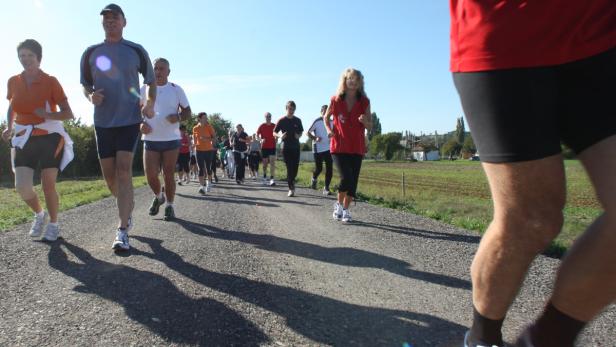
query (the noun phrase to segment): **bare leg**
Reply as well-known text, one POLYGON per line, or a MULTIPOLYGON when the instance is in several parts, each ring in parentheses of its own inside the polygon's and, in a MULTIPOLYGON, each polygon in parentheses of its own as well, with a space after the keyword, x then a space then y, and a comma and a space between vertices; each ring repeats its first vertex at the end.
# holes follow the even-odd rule
POLYGON ((604 308, 616 299, 616 179, 616 160, 614 156, 616 149, 616 135, 596 144, 580 154, 579 158, 585 167, 593 184, 599 200, 605 212, 598 218, 576 242, 562 261, 558 274, 552 299, 553 305, 564 313, 580 321, 589 321, 594 317, 604 308))
MULTIPOLYGON (((159 197, 161 190, 161 186, 159 176, 161 164, 161 157, 164 155, 160 152, 144 150, 143 163, 145 171, 148 184, 156 197, 159 197)), ((165 185, 166 189, 167 187, 166 183, 165 185)))
POLYGON ((132 167, 133 153, 126 151, 118 151, 116 154, 116 169, 117 191, 117 198, 120 221, 120 227, 126 228, 128 224, 128 220, 132 213, 134 205, 134 196, 132 180, 132 167))
POLYGON ((535 256, 542 251, 561 230, 563 219, 562 212, 565 202, 565 177, 562 158, 559 154, 545 159, 523 162, 496 164, 484 163, 483 166, 489 182, 494 204, 494 217, 480 244, 471 268, 471 274, 473 286, 473 302, 476 309, 482 316, 496 320, 503 318, 514 299, 524 278, 528 268, 535 256))
POLYGON ((59 198, 58 194, 56 190, 56 181, 58 173, 58 168, 48 168, 42 170, 41 174, 41 178, 42 186, 45 197, 46 206, 50 217, 50 222, 55 223, 57 222, 59 207, 59 198))
POLYGON ((100 162, 102 173, 108 188, 112 195, 117 198, 116 172, 116 160, 115 156, 110 158, 105 158, 100 160, 100 162))
POLYGON ((177 159, 179 153, 178 149, 174 150, 166 151, 162 153, 162 160, 163 174, 165 182, 165 192, 166 198, 169 203, 173 203, 176 190, 176 183, 174 179, 174 172, 177 159))
POLYGON ((34 190, 33 183, 34 170, 28 167, 15 167, 15 187, 17 192, 21 197, 24 202, 30 207, 33 212, 38 213, 43 212, 38 196, 34 190))

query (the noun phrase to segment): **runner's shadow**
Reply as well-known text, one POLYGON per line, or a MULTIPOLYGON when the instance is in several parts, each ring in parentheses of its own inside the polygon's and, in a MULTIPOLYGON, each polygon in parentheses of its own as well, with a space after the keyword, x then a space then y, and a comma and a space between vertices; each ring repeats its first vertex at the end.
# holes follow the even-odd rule
MULTIPOLYGON (((257 202, 258 201, 263 201, 277 203, 286 203, 299 204, 309 206, 321 206, 319 205, 305 202, 296 200, 290 198, 282 200, 278 199, 273 199, 261 197, 250 197, 247 199, 251 199, 257 202)), ((248 197, 234 194, 230 194, 230 196, 244 199, 248 197)), ((307 196, 302 194, 301 196, 307 196)), ((284 194, 286 195, 286 190, 284 194)))
MULTIPOLYGON (((81 282, 73 291, 95 295, 123 306, 127 317, 141 324, 157 335, 172 343, 206 346, 217 345, 259 345, 269 342, 269 338, 255 325, 220 302, 207 298, 194 299, 181 292, 169 279, 157 274, 122 265, 114 264, 94 258, 87 251, 60 239, 49 247, 48 261, 51 267, 81 282), (68 252, 72 253, 80 262, 69 261, 68 252)), ((133 249, 133 255, 141 255, 140 251, 133 249)))
POLYGON ((279 207, 279 205, 273 204, 261 203, 255 200, 249 198, 237 199, 231 199, 222 197, 218 195, 207 195, 203 196, 180 194, 182 193, 176 193, 176 196, 178 196, 189 199, 217 202, 237 204, 244 205, 249 205, 253 206, 258 204, 265 207, 279 207))
POLYGON ((449 241, 477 244, 480 242, 481 238, 480 236, 467 235, 424 230, 376 223, 367 222, 358 220, 353 220, 352 226, 366 227, 378 229, 389 232, 424 238, 431 239, 449 241))
POLYGON ((278 253, 282 253, 313 260, 344 266, 366 268, 382 269, 391 273, 410 278, 455 288, 470 290, 471 286, 469 281, 445 275, 410 269, 411 265, 405 261, 354 248, 340 247, 329 248, 309 243, 279 237, 271 235, 257 234, 235 231, 229 231, 206 225, 179 219, 174 220, 187 230, 195 234, 218 239, 248 243, 256 246, 261 249, 278 253))
MULTIPOLYGON (((164 263, 171 269, 180 273, 189 278, 210 288, 230 295, 274 313, 282 317, 289 328, 319 344, 339 345, 382 346, 400 346, 407 342, 415 346, 441 346, 455 337, 461 338, 466 328, 462 326, 430 315, 400 310, 358 305, 280 285, 253 280, 230 274, 225 274, 209 271, 187 262, 179 255, 162 246, 163 241, 140 236, 133 236, 133 238, 148 244, 153 252, 140 254, 164 263)), ((353 290, 348 288, 341 291, 353 290)))

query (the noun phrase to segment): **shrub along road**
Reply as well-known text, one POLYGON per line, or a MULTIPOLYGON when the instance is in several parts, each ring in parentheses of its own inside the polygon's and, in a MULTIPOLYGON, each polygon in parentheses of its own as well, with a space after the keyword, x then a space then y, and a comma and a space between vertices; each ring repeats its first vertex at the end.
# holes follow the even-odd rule
MULTIPOLYGON (((27 235, 29 225, 22 225, 0 235, 0 345, 20 346, 83 345, 94 346, 127 345, 354 345, 377 346, 458 346, 471 318, 469 266, 480 239, 476 234, 403 212, 360 203, 352 208, 355 223, 344 225, 331 219, 332 197, 323 197, 316 191, 299 188, 297 198, 287 198, 285 187, 264 187, 251 181, 242 187, 223 179, 205 198, 196 194, 196 183, 179 187, 176 203, 177 221, 164 222, 161 215, 152 218, 146 213, 152 196, 146 188, 138 189, 136 195, 135 226, 131 234, 132 251, 115 255, 110 249, 115 227, 115 202, 110 198, 61 213, 62 238, 53 244, 31 241, 27 235)), ((520 295, 505 323, 505 336, 510 341, 540 311, 552 285, 551 280, 560 260, 540 257, 534 263, 520 295)), ((579 342, 579 346, 614 346, 616 307, 612 306, 590 325, 579 342)))

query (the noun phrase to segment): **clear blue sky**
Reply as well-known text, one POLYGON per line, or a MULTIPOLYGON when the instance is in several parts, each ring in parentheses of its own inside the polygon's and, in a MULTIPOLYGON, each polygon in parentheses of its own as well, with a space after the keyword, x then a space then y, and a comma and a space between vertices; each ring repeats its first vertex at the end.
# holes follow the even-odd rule
MULTIPOLYGON (((186 1, 132 0, 115 2, 124 9, 127 20, 124 38, 144 45, 151 58, 164 57, 171 61, 170 80, 184 87, 193 111, 218 112, 234 123, 242 123, 250 134, 263 120, 263 112, 270 111, 276 119, 284 114, 286 100, 294 100, 298 105, 296 113, 307 127, 318 114, 321 105, 326 104, 336 88, 340 74, 347 67, 352 66, 363 72, 373 111, 380 117, 384 132, 409 130, 416 133, 447 132, 455 129, 455 120, 463 113, 448 70, 449 52, 449 20, 448 1, 398 0, 375 1, 371 0, 338 1, 312 0, 293 1, 273 0, 186 1)), ((92 123, 92 107, 82 95, 79 83, 79 60, 85 48, 104 39, 99 12, 109 1, 47 0, 6 1, 3 6, 0 66, 1 93, 6 96, 6 80, 22 71, 15 48, 19 41, 33 37, 43 45, 42 69, 58 78, 65 90, 75 114, 87 123, 92 123)), ((8 104, 4 96, 0 102, 0 107, 5 111, 8 104)))

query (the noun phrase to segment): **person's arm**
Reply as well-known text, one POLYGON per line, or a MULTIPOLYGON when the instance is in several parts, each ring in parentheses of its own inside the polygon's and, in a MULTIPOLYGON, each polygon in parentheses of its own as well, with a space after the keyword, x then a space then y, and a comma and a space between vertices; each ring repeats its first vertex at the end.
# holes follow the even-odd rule
POLYGON ((369 103, 365 111, 358 119, 364 126, 364 127, 370 131, 372 128, 372 119, 370 105, 369 103))
POLYGON ((155 116, 154 108, 156 97, 156 95, 157 87, 155 82, 151 82, 153 83, 147 84, 147 99, 145 102, 144 106, 142 108, 142 114, 149 118, 151 118, 155 116))
POLYGON ((303 127, 301 120, 302 119, 300 119, 296 117, 298 124, 299 122, 299 127, 295 133, 295 138, 299 140, 299 137, 300 139, 302 135, 304 130, 303 127))
POLYGON ((332 109, 332 104, 329 105, 323 116, 323 120, 326 131, 329 138, 333 137, 335 134, 335 129, 333 129, 330 125, 331 118, 333 110, 332 109))
POLYGON ((14 114, 12 109, 12 105, 9 104, 9 108, 8 106, 6 121, 7 119, 7 126, 5 130, 4 130, 2 134, 2 138, 3 140, 8 142, 9 140, 12 135, 13 128, 14 114))
POLYGON ((38 108, 34 110, 34 114, 39 117, 47 119, 56 120, 64 120, 73 119, 74 116, 67 99, 65 99, 58 103, 60 111, 56 112, 48 112, 42 108, 38 108))

